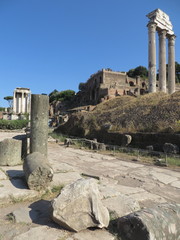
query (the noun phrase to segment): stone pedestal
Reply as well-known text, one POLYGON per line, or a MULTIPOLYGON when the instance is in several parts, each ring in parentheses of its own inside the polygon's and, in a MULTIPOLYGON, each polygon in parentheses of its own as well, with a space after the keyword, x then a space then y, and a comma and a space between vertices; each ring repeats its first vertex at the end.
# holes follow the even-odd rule
POLYGON ((46 95, 44 95, 32 94, 31 101, 31 124, 30 143, 30 153, 37 152, 39 152, 46 156, 47 156, 47 150, 48 130, 48 119, 49 101, 49 97, 46 95))
POLYGON ((170 37, 169 35, 168 42, 168 86, 169 94, 173 94, 171 93, 175 92, 175 35, 171 35, 170 37))
POLYGON ((159 31, 159 91, 164 92, 166 92, 166 35, 167 31, 166 30, 163 30, 159 31))
POLYGON ((149 92, 156 92, 156 24, 154 23, 149 23, 148 26, 148 34, 149 40, 148 45, 148 49, 149 55, 148 53, 149 58, 149 62, 148 66, 149 72, 148 78, 149 82, 149 92))
POLYGON ((6 139, 0 142, 0 166, 13 166, 18 165, 22 163, 21 158, 21 151, 22 145, 21 141, 13 139, 6 139))

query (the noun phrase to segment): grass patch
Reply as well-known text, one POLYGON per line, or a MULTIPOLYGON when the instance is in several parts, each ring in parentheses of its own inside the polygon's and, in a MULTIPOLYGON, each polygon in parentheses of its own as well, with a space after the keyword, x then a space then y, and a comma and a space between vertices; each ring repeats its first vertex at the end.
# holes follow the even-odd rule
POLYGON ((14 197, 11 193, 11 195, 9 195, 10 200, 13 204, 18 203, 23 201, 25 200, 21 197, 16 197, 18 198, 14 197))
POLYGON ((20 129, 27 127, 29 121, 27 120, 0 120, 0 129, 7 129, 11 130, 20 129))
POLYGON ((167 155, 167 164, 171 166, 176 166, 180 167, 180 157, 178 158, 172 157, 168 157, 167 155))
POLYGON ((51 190, 52 193, 60 193, 62 189, 64 186, 63 185, 59 185, 57 186, 53 186, 51 190))
POLYGON ((61 191, 64 186, 62 185, 56 185, 58 186, 54 186, 50 189, 46 189, 42 194, 40 198, 41 199, 47 200, 55 198, 56 196, 60 194, 61 191))
POLYGON ((69 137, 65 135, 58 133, 52 132, 48 134, 50 135, 48 136, 50 136, 55 139, 61 142, 64 142, 65 139, 69 137))

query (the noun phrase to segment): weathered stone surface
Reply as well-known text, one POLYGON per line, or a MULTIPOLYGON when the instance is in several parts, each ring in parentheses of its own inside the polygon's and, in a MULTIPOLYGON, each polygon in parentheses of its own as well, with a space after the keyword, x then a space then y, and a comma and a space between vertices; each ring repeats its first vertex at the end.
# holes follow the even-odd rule
POLYGON ((64 186, 73 182, 77 180, 82 178, 80 174, 76 172, 68 172, 66 173, 55 173, 53 176, 53 180, 50 185, 53 186, 62 185, 64 186))
POLYGON ((22 159, 25 159, 26 155, 27 157, 28 149, 28 138, 27 134, 21 134, 23 135, 18 135, 14 137, 13 138, 22 142, 22 146, 21 155, 22 159))
POLYGON ((124 216, 135 211, 141 210, 138 202, 130 197, 122 194, 120 195, 116 197, 109 198, 102 200, 102 201, 104 205, 109 211, 111 218, 115 219, 116 218, 124 216))
POLYGON ((0 169, 0 180, 6 180, 7 179, 7 175, 0 169))
POLYGON ((36 191, 27 189, 27 185, 24 183, 26 182, 21 179, 12 179, 11 181, 9 180, 3 180, 0 184, 0 204, 7 203, 12 201, 16 202, 24 200, 30 200, 37 196, 38 194, 38 192, 36 191))
POLYGON ((98 229, 94 231, 90 231, 86 230, 76 233, 70 237, 65 240, 98 240, 102 239, 103 240, 116 240, 116 237, 109 233, 108 231, 98 229))
POLYGON ((117 225, 118 231, 121 238, 127 240, 136 240, 134 239, 143 240, 179 240, 180 232, 180 204, 161 204, 156 207, 142 210, 128 215, 119 219, 117 225))
POLYGON ((49 185, 52 180, 53 176, 53 171, 45 156, 38 152, 35 152, 27 156, 24 162, 23 167, 27 183, 30 189, 37 190, 45 189, 49 185))
POLYGON ((30 144, 30 151, 31 153, 35 152, 39 152, 46 156, 47 156, 47 152, 48 132, 48 118, 49 102, 49 98, 47 95, 33 94, 31 96, 31 125, 30 144))
POLYGON ((6 139, 0 142, 0 166, 14 166, 22 163, 21 158, 21 149, 22 145, 21 141, 20 141, 13 139, 6 139))
POLYGON ((103 205, 100 199, 100 194, 97 185, 96 181, 93 179, 80 179, 72 184, 68 185, 64 188, 59 196, 52 201, 53 214, 52 215, 53 220, 63 227, 67 229, 75 231, 79 231, 85 229, 89 227, 98 227, 100 228, 107 227, 109 223, 109 214, 107 208, 103 206, 103 205))
POLYGON ((132 139, 132 136, 130 135, 125 134, 124 136, 123 134, 122 141, 122 146, 127 146, 131 143, 132 139))
POLYGON ((175 144, 169 143, 165 143, 163 146, 163 151, 166 153, 174 153, 175 154, 179 152, 179 147, 175 144))
POLYGON ((34 211, 30 208, 26 207, 22 208, 19 208, 15 210, 9 214, 7 216, 13 220, 13 222, 18 223, 31 223, 37 219, 39 215, 38 211, 34 211))
POLYGON ((52 228, 45 226, 41 226, 39 227, 31 228, 30 230, 24 233, 20 234, 20 235, 13 238, 13 240, 35 240, 33 239, 42 240, 51 240, 49 239, 56 240, 65 239, 66 234, 58 229, 52 228))

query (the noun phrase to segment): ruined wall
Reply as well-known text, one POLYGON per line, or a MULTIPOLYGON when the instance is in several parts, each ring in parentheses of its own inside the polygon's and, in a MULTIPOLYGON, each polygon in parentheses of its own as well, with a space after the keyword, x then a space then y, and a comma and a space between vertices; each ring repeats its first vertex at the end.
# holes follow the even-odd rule
POLYGON ((97 73, 91 75, 87 82, 84 85, 84 89, 79 92, 76 96, 77 103, 79 100, 79 106, 86 105, 95 105, 105 100, 118 96, 126 94, 132 95, 136 95, 143 94, 143 92, 139 90, 145 90, 145 89, 142 85, 143 80, 139 78, 135 79, 136 78, 131 78, 127 76, 127 73, 121 72, 117 72, 113 71, 110 69, 102 69, 102 70, 97 72, 97 73))
MULTIPOLYGON (((130 145, 132 147, 140 148, 144 149, 148 146, 153 144, 154 150, 159 151, 163 151, 163 146, 165 143, 169 143, 176 144, 180 149, 180 134, 162 133, 126 133, 132 136, 132 141, 130 145)), ((85 137, 91 138, 95 138, 100 142, 104 142, 102 143, 117 145, 121 146, 124 134, 118 133, 109 132, 103 131, 95 131, 88 136, 85 137)))
POLYGON ((111 88, 118 88, 125 87, 127 78, 127 75, 125 73, 117 72, 113 72, 104 70, 104 78, 103 80, 104 84, 108 85, 110 89, 111 88))

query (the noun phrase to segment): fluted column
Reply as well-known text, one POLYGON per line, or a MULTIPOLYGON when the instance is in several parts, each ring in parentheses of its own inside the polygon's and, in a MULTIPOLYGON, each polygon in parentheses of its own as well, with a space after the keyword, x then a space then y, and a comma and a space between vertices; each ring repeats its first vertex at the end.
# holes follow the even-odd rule
POLYGON ((159 91, 164 92, 166 92, 166 35, 167 31, 165 30, 161 30, 158 32, 159 36, 159 91))
POLYGON ((15 114, 17 110, 16 107, 17 107, 16 104, 17 104, 16 101, 17 101, 16 96, 16 91, 14 91, 13 96, 13 111, 15 114))
POLYGON ((149 23, 148 26, 148 36, 149 40, 148 45, 148 67, 149 71, 148 74, 149 88, 149 92, 156 92, 156 24, 154 23, 149 23))
POLYGON ((173 94, 171 93, 175 92, 175 40, 176 36, 174 35, 170 35, 168 39, 168 88, 169 94, 173 94))

